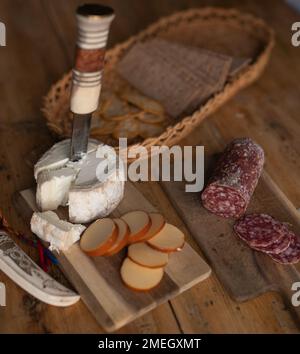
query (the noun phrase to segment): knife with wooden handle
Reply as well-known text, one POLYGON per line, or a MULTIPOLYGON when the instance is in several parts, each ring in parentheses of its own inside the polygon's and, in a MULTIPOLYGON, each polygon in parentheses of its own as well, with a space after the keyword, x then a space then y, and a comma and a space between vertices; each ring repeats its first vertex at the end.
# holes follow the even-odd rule
POLYGON ((81 299, 79 295, 59 283, 40 268, 12 239, 7 232, 0 230, 0 270, 2 271, 17 284, 27 292, 41 301, 51 305, 63 307, 69 306, 74 304, 81 299))
POLYGON ((73 126, 71 144, 71 161, 76 161, 80 160, 87 150, 90 126, 92 114, 98 107, 101 88, 101 84, 102 72, 104 64, 105 49, 107 41, 110 25, 114 17, 114 11, 110 7, 97 4, 88 4, 78 7, 76 14, 78 31, 75 60, 73 72, 70 105, 71 111, 73 114, 73 126))

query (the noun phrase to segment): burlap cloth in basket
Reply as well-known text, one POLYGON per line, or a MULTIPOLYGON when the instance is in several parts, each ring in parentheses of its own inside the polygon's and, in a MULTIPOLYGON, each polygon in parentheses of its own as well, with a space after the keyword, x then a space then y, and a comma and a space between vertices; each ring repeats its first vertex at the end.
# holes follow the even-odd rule
MULTIPOLYGON (((103 80, 103 90, 122 87, 128 85, 120 76, 115 69, 117 63, 127 50, 138 41, 144 41, 157 36, 177 42, 211 50, 236 57, 250 57, 254 60, 245 70, 233 80, 228 82, 222 91, 211 98, 191 115, 184 118, 167 127, 161 135, 133 143, 134 147, 144 146, 148 149, 154 145, 163 145, 172 146, 188 134, 206 117, 215 111, 244 87, 248 86, 259 77, 268 62, 274 42, 274 33, 263 21, 248 14, 244 14, 234 9, 210 8, 198 8, 176 13, 170 16, 163 18, 135 36, 107 51, 106 56, 105 72, 103 80)), ((53 85, 44 100, 43 111, 49 128, 61 137, 70 137, 72 123, 69 111, 69 101, 71 78, 71 71, 59 81, 53 85)))

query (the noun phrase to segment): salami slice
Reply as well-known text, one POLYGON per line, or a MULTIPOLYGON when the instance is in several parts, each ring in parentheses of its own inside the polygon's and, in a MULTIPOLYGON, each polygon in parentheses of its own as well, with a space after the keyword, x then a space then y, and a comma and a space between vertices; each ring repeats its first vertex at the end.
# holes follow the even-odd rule
POLYGON ((289 247, 292 240, 292 238, 289 231, 287 229, 286 232, 285 237, 281 238, 270 245, 269 246, 261 247, 254 247, 255 250, 268 254, 272 254, 277 255, 285 251, 289 247))
POLYGON ((217 164, 216 168, 201 196, 203 206, 214 214, 227 218, 239 218, 244 214, 257 184, 263 168, 264 160, 264 153, 262 148, 256 143, 249 138, 240 138, 232 141, 226 148, 217 164))
POLYGON ((284 251, 278 254, 270 254, 270 257, 275 261, 282 264, 294 264, 299 262, 300 260, 300 238, 291 231, 289 231, 289 236, 291 237, 291 241, 289 247, 284 251))
POLYGON ((239 237, 247 243, 253 248, 259 248, 260 250, 265 247, 267 248, 276 243, 284 242, 282 241, 286 236, 288 232, 286 226, 269 215, 265 214, 248 214, 243 217, 237 221, 234 225, 234 230, 239 237))

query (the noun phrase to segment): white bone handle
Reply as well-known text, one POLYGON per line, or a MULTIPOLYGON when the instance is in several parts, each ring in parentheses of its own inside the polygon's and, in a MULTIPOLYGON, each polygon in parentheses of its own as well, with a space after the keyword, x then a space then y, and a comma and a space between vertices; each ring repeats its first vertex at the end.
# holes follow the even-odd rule
POLYGON ((97 109, 100 95, 102 72, 104 64, 105 49, 108 37, 110 25, 114 17, 114 11, 109 7, 96 4, 89 4, 78 7, 76 15, 77 21, 78 33, 74 68, 73 73, 71 96, 71 112, 78 114, 88 114, 93 112, 97 109))

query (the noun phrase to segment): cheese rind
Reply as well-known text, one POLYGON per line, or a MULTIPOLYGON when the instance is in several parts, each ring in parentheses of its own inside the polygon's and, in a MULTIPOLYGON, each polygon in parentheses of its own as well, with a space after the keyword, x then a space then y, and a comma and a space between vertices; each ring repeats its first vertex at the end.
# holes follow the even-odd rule
POLYGON ((49 249, 59 251, 67 251, 69 247, 80 239, 80 236, 86 228, 82 225, 79 224, 75 225, 66 221, 62 220, 52 211, 48 211, 44 212, 34 212, 34 213, 31 219, 31 231, 35 234, 41 239, 45 241, 50 243, 49 249))
POLYGON ((69 218, 71 222, 78 223, 85 223, 108 215, 115 209, 122 199, 124 194, 124 181, 114 181, 109 176, 108 180, 93 187, 84 189, 78 188, 71 188, 69 194, 69 218))

